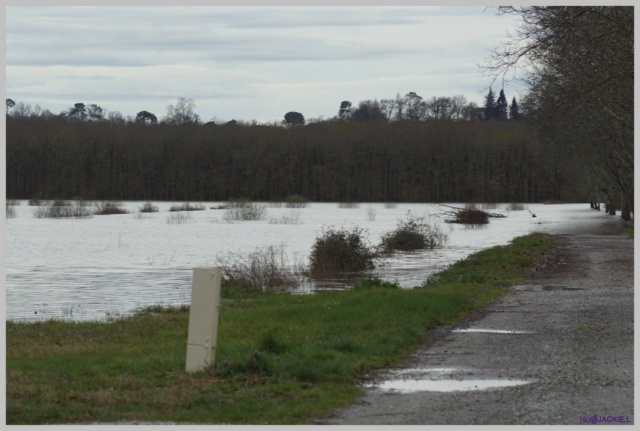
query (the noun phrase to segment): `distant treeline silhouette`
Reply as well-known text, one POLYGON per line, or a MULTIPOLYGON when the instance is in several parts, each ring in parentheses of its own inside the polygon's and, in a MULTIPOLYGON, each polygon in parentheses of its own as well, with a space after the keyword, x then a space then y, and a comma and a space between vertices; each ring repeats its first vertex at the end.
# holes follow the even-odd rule
POLYGON ((277 201, 296 193, 312 201, 411 202, 504 202, 587 201, 586 181, 574 157, 560 157, 543 142, 526 122, 481 122, 442 120, 379 122, 328 121, 288 128, 270 125, 168 124, 147 125, 143 123, 101 121, 70 122, 60 118, 7 118, 7 163, 6 192, 8 198, 75 198, 117 200, 223 201, 241 197, 263 201, 277 201))

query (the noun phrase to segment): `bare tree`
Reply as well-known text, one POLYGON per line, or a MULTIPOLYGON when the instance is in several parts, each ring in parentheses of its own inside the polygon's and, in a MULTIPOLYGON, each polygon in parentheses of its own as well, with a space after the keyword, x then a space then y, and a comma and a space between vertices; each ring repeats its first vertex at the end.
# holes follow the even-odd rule
POLYGON ((521 24, 511 39, 494 51, 485 69, 497 79, 521 79, 529 85, 530 96, 522 103, 528 119, 535 119, 541 133, 549 140, 556 143, 555 150, 562 153, 569 147, 574 155, 582 159, 586 168, 600 180, 593 183, 605 184, 596 192, 604 192, 609 201, 621 200, 623 218, 629 220, 633 209, 634 49, 634 7, 593 6, 551 7, 542 6, 522 7, 499 7, 500 13, 519 15, 521 24), (525 73, 517 76, 524 69, 525 73))
POLYGON ((200 122, 200 118, 195 112, 196 105, 192 98, 190 99, 179 97, 175 105, 171 104, 167 105, 167 113, 162 121, 167 124, 197 124, 200 122))

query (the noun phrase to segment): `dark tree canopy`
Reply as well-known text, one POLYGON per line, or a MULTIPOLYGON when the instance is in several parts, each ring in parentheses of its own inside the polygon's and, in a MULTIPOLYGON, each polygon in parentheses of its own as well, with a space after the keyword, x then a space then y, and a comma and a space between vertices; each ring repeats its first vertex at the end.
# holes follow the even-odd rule
POLYGON ((351 111, 352 103, 349 101, 342 101, 339 110, 338 117, 342 119, 349 119, 351 115, 351 111))
POLYGON ((157 117, 153 114, 145 110, 144 110, 137 113, 135 122, 145 124, 149 125, 156 124, 157 124, 157 117))
POLYGON ((358 106, 352 113, 351 120, 359 122, 387 122, 387 117, 382 110, 380 103, 376 100, 366 100, 360 102, 358 106))
POLYGON ((284 124, 289 125, 287 126, 300 125, 304 125, 305 121, 304 117, 301 113, 297 112, 290 111, 285 114, 284 119, 284 124))

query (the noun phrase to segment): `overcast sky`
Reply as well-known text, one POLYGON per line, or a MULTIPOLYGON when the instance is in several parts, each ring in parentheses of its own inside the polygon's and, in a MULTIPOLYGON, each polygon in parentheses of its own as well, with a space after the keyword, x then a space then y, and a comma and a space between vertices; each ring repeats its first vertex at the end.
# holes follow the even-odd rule
MULTIPOLYGON (((96 104, 110 111, 118 111, 127 116, 146 109, 161 118, 166 114, 166 106, 181 97, 194 99, 197 114, 204 120, 281 121, 287 111, 298 111, 307 119, 335 117, 342 100, 349 100, 355 105, 362 100, 392 98, 412 91, 423 97, 463 95, 481 106, 491 80, 478 67, 515 27, 515 17, 497 16, 496 11, 482 6, 421 6, 417 7, 371 6, 340 7, 330 6, 243 6, 140 6, 74 7, 66 6, 7 6, 6 14, 6 97, 50 110, 56 114, 78 102, 96 104)), ((519 97, 522 88, 507 84, 504 89, 509 102, 513 96, 519 97)), ((492 87, 497 93, 503 84, 497 81, 492 87)))

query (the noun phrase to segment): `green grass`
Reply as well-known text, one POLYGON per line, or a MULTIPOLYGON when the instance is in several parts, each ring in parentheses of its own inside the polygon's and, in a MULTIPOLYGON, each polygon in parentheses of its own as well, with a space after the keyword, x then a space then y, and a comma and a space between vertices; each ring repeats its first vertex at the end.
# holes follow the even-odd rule
POLYGON ((188 307, 167 308, 151 307, 133 316, 107 323, 50 321, 30 324, 7 322, 7 369, 6 404, 8 424, 50 424, 155 420, 194 423, 261 424, 287 424, 306 423, 334 408, 354 402, 361 393, 358 384, 364 376, 385 368, 405 357, 426 341, 428 329, 440 324, 454 324, 470 310, 483 306, 505 291, 504 286, 524 280, 524 270, 553 245, 553 237, 535 234, 513 240, 513 244, 481 252, 453 265, 420 288, 408 290, 376 279, 364 279, 352 290, 304 295, 272 293, 245 298, 232 295, 221 304, 215 367, 199 373, 184 373, 188 319, 188 307))

